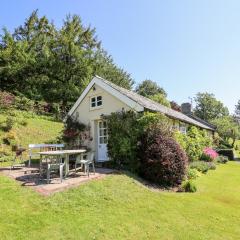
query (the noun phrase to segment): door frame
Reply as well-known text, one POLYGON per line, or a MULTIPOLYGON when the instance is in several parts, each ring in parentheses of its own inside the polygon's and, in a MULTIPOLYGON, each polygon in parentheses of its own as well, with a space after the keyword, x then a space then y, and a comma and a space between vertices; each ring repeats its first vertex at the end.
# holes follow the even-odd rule
POLYGON ((98 120, 96 120, 96 148, 97 152, 96 150, 97 156, 97 162, 105 162, 109 160, 108 156, 107 143, 106 144, 106 154, 107 158, 103 160, 101 159, 100 161, 99 156, 99 150, 100 140, 99 131, 100 133, 99 128, 99 123, 105 121, 101 119, 98 120))

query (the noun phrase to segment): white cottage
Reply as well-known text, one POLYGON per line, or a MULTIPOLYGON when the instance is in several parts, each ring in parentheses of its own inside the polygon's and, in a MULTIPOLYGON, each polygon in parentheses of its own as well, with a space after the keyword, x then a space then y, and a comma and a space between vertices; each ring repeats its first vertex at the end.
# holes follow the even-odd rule
POLYGON ((70 110, 67 116, 71 116, 83 123, 90 126, 90 132, 92 139, 88 146, 96 153, 95 158, 97 162, 103 162, 108 160, 107 147, 107 142, 108 138, 107 133, 107 125, 102 119, 102 115, 109 115, 110 113, 125 110, 125 111, 132 110, 139 112, 148 111, 159 112, 167 116, 172 120, 174 128, 176 128, 185 133, 188 125, 194 125, 202 129, 206 129, 210 133, 214 133, 215 130, 213 126, 202 120, 200 121, 180 112, 179 112, 155 102, 136 93, 118 86, 96 75, 88 85, 79 98, 70 110))

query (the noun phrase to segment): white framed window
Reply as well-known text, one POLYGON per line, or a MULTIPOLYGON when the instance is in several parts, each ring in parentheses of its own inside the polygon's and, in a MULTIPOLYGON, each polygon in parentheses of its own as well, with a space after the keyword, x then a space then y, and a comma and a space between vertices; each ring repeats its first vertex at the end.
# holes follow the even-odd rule
POLYGON ((102 96, 93 96, 95 97, 91 97, 90 100, 90 108, 92 109, 101 107, 103 103, 102 98, 102 96))
POLYGON ((173 130, 175 131, 179 131, 179 123, 175 121, 174 120, 172 127, 173 130))
POLYGON ((181 123, 179 129, 179 130, 182 134, 186 134, 187 132, 187 126, 186 125, 181 123))

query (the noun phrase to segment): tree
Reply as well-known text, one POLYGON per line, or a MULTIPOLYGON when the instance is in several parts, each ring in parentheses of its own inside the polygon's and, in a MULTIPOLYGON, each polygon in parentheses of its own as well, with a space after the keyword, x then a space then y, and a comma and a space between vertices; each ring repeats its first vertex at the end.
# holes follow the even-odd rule
POLYGON ((99 48, 95 54, 93 64, 93 74, 96 75, 100 76, 118 85, 127 89, 131 89, 134 82, 129 73, 128 73, 121 68, 120 68, 114 63, 113 58, 104 50, 105 49, 99 48))
POLYGON ((158 103, 160 103, 160 104, 170 108, 171 107, 170 102, 169 102, 164 94, 159 93, 152 96, 149 96, 150 99, 158 103))
POLYGON ((81 21, 80 17, 76 15, 66 17, 64 21, 63 26, 57 29, 54 24, 50 23, 46 16, 39 17, 37 9, 25 20, 24 24, 16 28, 12 35, 6 28, 0 38, 0 90, 4 90, 16 94, 20 94, 34 100, 44 100, 50 103, 59 103, 65 113, 69 106, 75 101, 95 74, 97 74, 108 79, 116 84, 131 89, 133 81, 129 74, 115 64, 111 56, 101 47, 94 28, 84 26, 81 21))
POLYGON ((158 85, 157 83, 151 80, 147 79, 148 80, 145 80, 137 86, 135 91, 139 94, 145 97, 149 97, 157 94, 161 94, 166 97, 167 97, 167 95, 164 89, 159 86, 158 85))
POLYGON ((240 117, 240 99, 237 104, 236 106, 235 104, 235 113, 237 117, 240 117))
POLYGON ((200 118, 205 120, 208 121, 218 118, 219 118, 230 115, 228 110, 227 107, 224 106, 222 102, 221 102, 215 98, 214 94, 206 93, 198 93, 194 99, 196 104, 196 106, 194 110, 194 114, 200 118))
POLYGON ((239 139, 240 135, 240 128, 239 126, 232 116, 222 116, 224 117, 217 118, 211 121, 217 128, 217 131, 222 139, 223 139, 227 142, 229 142, 229 140, 232 140, 232 146, 234 146, 236 140, 239 139))
POLYGON ((171 101, 170 104, 172 109, 176 111, 181 112, 181 106, 176 103, 175 101, 171 101))

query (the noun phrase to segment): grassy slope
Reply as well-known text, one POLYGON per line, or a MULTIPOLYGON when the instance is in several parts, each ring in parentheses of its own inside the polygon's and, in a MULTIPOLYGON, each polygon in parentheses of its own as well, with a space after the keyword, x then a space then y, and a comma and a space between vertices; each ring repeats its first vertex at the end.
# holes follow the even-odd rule
MULTIPOLYGON (((19 140, 19 142, 22 146, 27 148, 29 143, 43 143, 55 140, 61 131, 63 127, 63 123, 54 121, 51 117, 40 116, 34 115, 32 116, 25 113, 26 117, 24 117, 23 113, 19 111, 15 111, 22 116, 22 119, 27 121, 27 125, 23 126, 19 125, 13 128, 13 129, 16 133, 19 140)), ((6 114, 0 113, 0 122, 4 121, 6 118, 8 114, 4 113, 6 114)), ((2 138, 5 133, 0 128, 0 139, 2 138)), ((26 155, 25 153, 25 159, 26 157, 27 153, 26 155)), ((6 162, 5 165, 7 164, 6 162)))
POLYGON ((41 196, 29 189, 21 187, 14 181, 0 176, 0 235, 2 240, 7 239, 80 239, 185 239, 238 239, 240 234, 239 220, 240 216, 240 163, 231 162, 226 165, 220 165, 216 171, 211 171, 197 180, 198 192, 193 194, 189 193, 171 193, 153 192, 138 184, 132 179, 124 175, 109 176, 103 180, 98 180, 47 198, 41 196))

